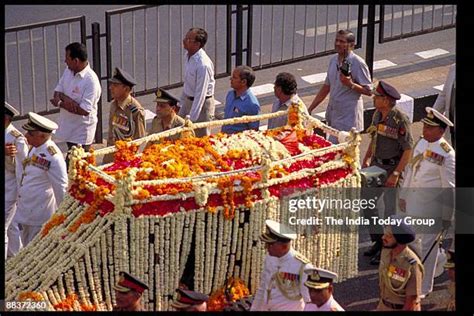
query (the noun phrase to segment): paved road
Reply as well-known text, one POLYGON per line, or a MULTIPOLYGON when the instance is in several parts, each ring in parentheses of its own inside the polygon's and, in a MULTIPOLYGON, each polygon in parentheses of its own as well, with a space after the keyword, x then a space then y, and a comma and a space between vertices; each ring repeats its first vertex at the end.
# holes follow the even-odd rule
MULTIPOLYGON (((184 32, 192 25, 204 26, 209 32, 210 36, 206 49, 214 61, 217 73, 226 73, 226 7, 222 6, 163 6, 112 17, 111 66, 121 66, 132 73, 139 83, 134 90, 139 91, 167 85, 181 81, 183 52, 181 41, 184 32)), ((253 11, 252 54, 252 66, 264 65, 293 57, 321 52, 332 49, 336 29, 343 28, 357 29, 357 5, 323 6, 288 6, 263 6, 255 5, 253 11)), ((63 47, 69 42, 79 40, 79 26, 76 22, 71 27, 63 26, 56 30, 52 27, 46 28, 44 32, 40 29, 30 32, 11 33, 6 33, 6 98, 14 104, 21 104, 23 113, 32 110, 38 111, 46 109, 51 92, 64 69, 63 47)), ((101 32, 105 32, 105 11, 128 7, 124 5, 106 6, 46 6, 42 5, 28 6, 5 6, 5 25, 9 27, 82 15, 86 15, 86 34, 90 34, 90 23, 100 22, 101 32)), ((449 23, 452 18, 452 7, 433 6, 416 6, 409 10, 409 6, 388 6, 384 16, 387 21, 394 21, 386 24, 385 31, 389 34, 400 32, 402 22, 415 29, 430 26, 430 21, 449 23), (413 26, 409 23, 413 16, 413 26)), ((440 37, 441 31, 421 37, 415 41, 401 40, 383 44, 376 44, 375 60, 393 58, 396 64, 406 61, 407 52, 451 41, 450 46, 454 47, 454 36, 440 37)), ((106 76, 105 39, 102 38, 101 73, 106 76)), ((313 63, 311 71, 324 72, 326 63, 313 63)), ((235 24, 232 24, 232 33, 235 37, 235 24)), ((91 42, 89 38, 88 45, 91 54, 91 42)), ((242 22, 247 26, 247 18, 242 22)))

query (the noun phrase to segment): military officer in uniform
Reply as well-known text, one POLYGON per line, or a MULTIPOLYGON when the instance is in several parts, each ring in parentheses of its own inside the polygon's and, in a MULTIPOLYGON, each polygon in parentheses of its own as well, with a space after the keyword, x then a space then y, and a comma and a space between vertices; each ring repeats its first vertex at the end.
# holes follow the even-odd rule
POLYGON ((309 290, 311 301, 306 303, 304 311, 345 311, 334 298, 333 295, 333 281, 337 278, 337 274, 331 271, 319 268, 309 269, 304 271, 308 275, 308 279, 304 284, 309 290))
POLYGON ((207 309, 207 302, 209 298, 207 295, 194 291, 179 288, 175 291, 177 291, 177 298, 170 305, 178 311, 195 312, 205 312, 207 309))
POLYGON ((423 273, 423 266, 419 257, 407 245, 415 239, 415 234, 414 229, 402 221, 399 225, 395 224, 386 226, 383 238, 383 246, 379 268, 379 274, 380 300, 376 310, 381 311, 395 311, 400 310, 417 311, 421 310, 420 298, 423 273))
MULTIPOLYGON (((171 93, 159 88, 155 93, 156 97, 155 99, 156 105, 156 115, 153 119, 151 129, 149 132, 149 134, 159 133, 174 128, 182 126, 185 124, 185 120, 179 116, 177 114, 179 110, 179 99, 177 98, 171 93)), ((179 133, 168 137, 167 140, 176 140, 182 137, 182 133, 179 133)), ((194 136, 194 132, 191 131, 190 134, 194 136)))
MULTIPOLYGON (((136 85, 135 79, 129 74, 119 67, 115 68, 114 76, 109 80, 110 84, 110 89, 113 99, 110 104, 109 127, 109 133, 107 143, 108 147, 114 145, 117 140, 123 140, 127 138, 134 139, 140 138, 146 136, 145 119, 145 110, 138 101, 133 97, 131 95, 132 88, 136 85)), ((103 160, 104 164, 113 161, 113 154, 104 156, 103 160)))
MULTIPOLYGON (((385 208, 383 216, 387 217, 396 213, 396 203, 397 201, 395 189, 390 189, 397 187, 401 174, 409 160, 414 144, 409 122, 407 115, 395 107, 396 101, 401 97, 397 90, 389 84, 380 80, 377 86, 373 93, 374 103, 376 110, 373 116, 371 126, 367 129, 371 137, 371 143, 366 153, 363 163, 363 167, 373 166, 375 165, 387 171, 387 179, 384 186, 389 189, 371 188, 365 188, 361 193, 366 200, 379 198, 383 191, 385 208)), ((370 249, 363 254, 372 257, 371 264, 378 265, 382 243, 383 228, 379 226, 370 227, 371 231, 371 239, 374 243, 370 249)), ((364 215, 369 218, 373 216, 378 216, 378 209, 364 209, 364 215)))
POLYGON ((5 186, 5 202, 4 206, 5 218, 5 259, 10 248, 10 256, 18 252, 21 244, 19 231, 17 222, 12 223, 16 211, 17 195, 17 190, 20 183, 22 172, 22 163, 28 154, 28 145, 25 136, 12 125, 12 118, 20 113, 12 106, 5 101, 4 123, 5 129, 5 186))
POLYGON ((447 269, 448 275, 450 282, 448 286, 448 292, 450 296, 447 303, 447 311, 455 311, 455 253, 454 249, 451 249, 447 251, 447 261, 445 265, 444 266, 445 269, 447 269))
POLYGON ((454 210, 455 166, 455 151, 443 137, 447 127, 454 125, 447 117, 431 107, 426 107, 426 117, 422 119, 423 125, 423 137, 416 143, 410 162, 405 171, 400 196, 400 210, 408 216, 419 219, 435 219, 435 224, 429 228, 419 225, 415 227, 417 231, 417 239, 413 246, 414 250, 424 259, 425 275, 422 288, 422 297, 428 295, 433 289, 434 274, 438 256, 438 247, 432 247, 441 231, 449 228, 454 216, 454 210))
POLYGON ((37 235, 43 224, 47 222, 62 201, 67 188, 68 182, 66 167, 66 163, 60 150, 57 146, 51 139, 51 133, 59 127, 56 123, 44 117, 32 112, 28 112, 28 122, 22 127, 27 131, 25 135, 28 142, 32 147, 29 152, 27 157, 23 162, 23 171, 18 193, 18 205, 16 214, 14 220, 19 223, 21 232, 21 240, 24 247, 37 235))
POLYGON ((146 284, 136 277, 126 272, 122 271, 119 274, 119 279, 117 283, 114 287, 116 300, 116 304, 113 308, 113 311, 144 311, 141 303, 141 298, 144 291, 150 289, 146 284))
POLYGON ((267 231, 260 236, 261 240, 265 243, 268 253, 264 261, 264 265, 259 286, 256 293, 251 307, 251 311, 304 311, 305 303, 310 301, 308 289, 304 284, 307 279, 307 275, 303 272, 312 267, 308 260, 291 246, 291 241, 296 239, 297 235, 288 228, 288 226, 272 220, 266 220, 267 231))

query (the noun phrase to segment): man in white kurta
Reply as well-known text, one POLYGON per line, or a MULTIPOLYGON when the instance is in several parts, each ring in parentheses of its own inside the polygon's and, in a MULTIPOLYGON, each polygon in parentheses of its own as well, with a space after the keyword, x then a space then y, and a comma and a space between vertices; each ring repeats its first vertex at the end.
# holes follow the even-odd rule
POLYGON ((296 234, 291 231, 288 227, 272 220, 266 220, 267 232, 263 233, 260 238, 266 245, 268 253, 265 258, 264 265, 259 286, 251 307, 251 311, 303 311, 305 306, 305 302, 310 301, 308 289, 303 285, 308 276, 303 271, 312 267, 308 260, 301 254, 291 247, 291 241, 296 239, 296 234))
POLYGON ((25 136, 32 147, 23 163, 23 172, 21 181, 18 192, 18 206, 15 220, 20 224, 21 236, 21 241, 25 247, 40 231, 43 224, 47 222, 62 201, 67 188, 68 182, 66 167, 63 155, 57 146, 51 139, 51 133, 57 128, 57 124, 50 120, 35 113, 30 112, 28 123, 22 126, 27 132, 25 136))
POLYGON ((419 140, 414 149, 412 158, 404 172, 400 201, 400 210, 408 216, 424 219, 435 219, 435 225, 429 228, 421 225, 416 226, 417 234, 413 247, 422 260, 428 255, 424 264, 425 272, 422 285, 422 298, 433 290, 433 283, 438 251, 437 245, 428 253, 442 229, 447 229, 451 224, 453 218, 455 178, 455 151, 442 136, 448 126, 452 126, 452 122, 442 114, 432 108, 426 107, 427 115, 421 120, 424 124, 423 131, 423 138, 419 140))
POLYGON ((5 202, 4 206, 5 224, 5 259, 9 249, 15 253, 20 249, 20 238, 17 224, 12 222, 14 216, 16 211, 17 195, 18 186, 21 180, 22 168, 22 163, 28 153, 28 145, 26 139, 22 133, 12 124, 12 120, 15 115, 19 115, 19 111, 5 101, 4 123, 5 121, 5 183, 5 202), (9 229, 11 225, 11 231, 9 229))
POLYGON ((333 295, 333 281, 337 278, 337 274, 331 271, 319 268, 313 268, 304 271, 308 276, 307 280, 304 284, 309 290, 311 301, 306 303, 304 311, 345 311, 334 298, 333 295))

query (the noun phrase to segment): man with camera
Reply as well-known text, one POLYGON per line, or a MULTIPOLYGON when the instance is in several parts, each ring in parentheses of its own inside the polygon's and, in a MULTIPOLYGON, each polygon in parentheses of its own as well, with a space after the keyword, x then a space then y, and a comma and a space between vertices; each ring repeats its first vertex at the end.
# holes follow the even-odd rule
MULTIPOLYGON (((371 142, 363 160, 363 168, 370 166, 376 166, 386 171, 387 175, 387 179, 383 185, 386 189, 376 188, 365 188, 362 192, 363 197, 368 200, 380 197, 384 192, 384 216, 387 217, 396 213, 396 193, 394 188, 398 187, 400 176, 408 162, 410 158, 414 144, 410 126, 408 116, 396 107, 396 100, 399 100, 401 96, 395 88, 389 84, 381 80, 373 92, 374 103, 376 110, 373 116, 371 124, 367 131, 371 137, 371 142)), ((382 243, 383 227, 376 226, 371 228, 370 233, 373 246, 363 255, 372 257, 371 264, 378 265, 380 258, 380 251, 382 248, 382 243)), ((364 215, 369 218, 373 216, 378 216, 378 212, 377 208, 364 210, 364 215)))
MULTIPOLYGON (((367 65, 364 60, 353 52, 355 44, 355 36, 350 30, 339 30, 336 35, 335 48, 337 55, 330 60, 326 79, 324 84, 311 104, 308 109, 310 113, 330 94, 328 106, 326 110, 326 118, 328 125, 339 130, 348 131, 354 126, 359 131, 364 129, 363 114, 363 105, 362 94, 371 96, 371 76, 367 65)), ((329 140, 334 143, 337 143, 337 139, 331 136, 329 140)))

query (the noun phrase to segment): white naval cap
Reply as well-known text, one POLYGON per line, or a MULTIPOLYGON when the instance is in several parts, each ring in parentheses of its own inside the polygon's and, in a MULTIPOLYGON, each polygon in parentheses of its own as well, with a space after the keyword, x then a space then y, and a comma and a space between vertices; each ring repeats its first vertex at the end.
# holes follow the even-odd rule
POLYGON ((5 106, 6 114, 7 114, 13 117, 14 116, 16 116, 20 114, 18 110, 17 110, 11 105, 9 103, 5 101, 4 104, 5 102, 5 106))
POLYGON ((328 287, 337 277, 336 273, 325 269, 319 268, 310 268, 303 271, 308 274, 308 278, 304 285, 310 288, 317 289, 324 289, 328 287))
POLYGON ((431 107, 426 107, 425 109, 427 113, 426 117, 421 120, 424 123, 431 126, 439 126, 445 128, 450 125, 450 127, 454 125, 448 118, 435 109, 431 107))
POLYGON ((265 223, 268 230, 260 236, 261 240, 266 243, 281 242, 288 242, 297 238, 297 234, 286 225, 272 220, 266 220, 265 223))
POLYGON ((54 122, 49 119, 38 114, 33 112, 29 112, 28 115, 28 122, 21 127, 24 129, 30 131, 36 131, 34 130, 45 132, 47 133, 51 133, 58 128, 58 125, 54 122))

